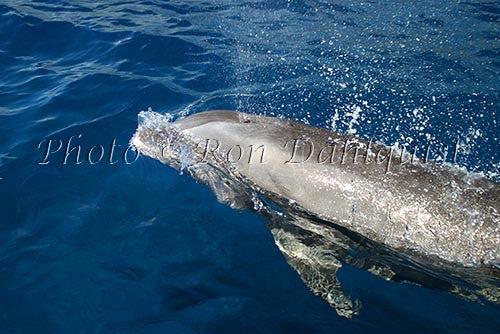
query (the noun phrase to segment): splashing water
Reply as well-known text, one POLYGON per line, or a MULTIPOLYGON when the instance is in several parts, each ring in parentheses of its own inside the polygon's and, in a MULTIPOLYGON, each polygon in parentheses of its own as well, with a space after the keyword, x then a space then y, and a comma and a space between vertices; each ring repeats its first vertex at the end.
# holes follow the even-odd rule
POLYGON ((182 175, 184 170, 190 166, 192 165, 190 150, 189 146, 184 144, 180 146, 180 163, 181 161, 180 174, 182 175))

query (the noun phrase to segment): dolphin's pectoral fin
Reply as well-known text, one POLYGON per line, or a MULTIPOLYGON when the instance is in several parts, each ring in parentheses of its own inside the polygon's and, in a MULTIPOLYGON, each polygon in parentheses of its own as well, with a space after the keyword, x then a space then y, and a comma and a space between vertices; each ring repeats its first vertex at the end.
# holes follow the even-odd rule
POLYGON ((337 278, 336 273, 340 267, 336 269, 319 267, 310 264, 306 261, 296 258, 287 257, 287 261, 291 267, 295 269, 298 272, 301 279, 315 295, 321 296, 325 300, 334 308, 339 316, 350 318, 358 314, 361 307, 361 303, 357 300, 353 302, 350 297, 345 294, 340 282, 337 278))
POLYGON ((208 164, 198 164, 189 167, 189 171, 194 177, 202 182, 212 189, 219 202, 227 205, 234 209, 244 209, 253 206, 250 190, 239 183, 222 171, 208 164))
POLYGON ((299 275, 301 279, 313 293, 325 299, 336 311, 338 315, 350 318, 358 314, 361 304, 357 301, 353 302, 350 297, 345 294, 336 274, 343 264, 335 257, 335 250, 337 247, 332 245, 314 244, 315 236, 311 231, 298 227, 302 224, 296 222, 302 218, 290 217, 282 217, 281 221, 275 220, 270 222, 270 228, 275 240, 276 245, 285 256, 288 263, 299 275))

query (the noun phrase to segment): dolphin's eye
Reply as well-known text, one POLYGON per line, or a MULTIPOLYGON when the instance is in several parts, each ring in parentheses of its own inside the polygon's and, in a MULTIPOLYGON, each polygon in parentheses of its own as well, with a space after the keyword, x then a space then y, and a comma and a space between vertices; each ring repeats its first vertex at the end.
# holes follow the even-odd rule
POLYGON ((252 122, 248 119, 247 119, 243 121, 243 123, 247 123, 247 124, 252 122))

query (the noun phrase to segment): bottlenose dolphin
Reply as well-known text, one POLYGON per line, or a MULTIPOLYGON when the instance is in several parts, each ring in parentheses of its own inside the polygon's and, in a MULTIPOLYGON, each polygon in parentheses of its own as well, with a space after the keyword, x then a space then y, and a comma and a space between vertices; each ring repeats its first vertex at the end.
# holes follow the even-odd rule
MULTIPOLYGON (((401 153, 399 160, 392 150, 384 144, 367 142, 352 135, 347 135, 289 120, 231 111, 217 110, 198 113, 175 121, 163 115, 150 111, 140 113, 138 128, 130 143, 140 152, 190 174, 213 189, 219 200, 235 208, 250 207, 271 217, 271 230, 279 247, 294 268, 312 267, 318 275, 301 276, 311 289, 335 306, 339 314, 348 316, 355 312, 356 306, 347 299, 332 298, 332 286, 337 286, 334 273, 340 265, 339 261, 318 260, 318 255, 333 252, 332 248, 348 250, 350 246, 344 247, 346 242, 325 225, 335 226, 362 239, 384 246, 389 253, 407 255, 413 260, 440 264, 437 268, 457 265, 463 268, 495 268, 500 262, 500 188, 498 184, 476 174, 471 174, 457 168, 422 161, 401 153), (268 200, 285 208, 286 221, 276 223, 277 211, 264 203, 268 200), (308 252, 311 242, 302 242, 304 234, 314 233, 321 240, 313 252, 308 252), (317 282, 324 270, 333 272, 333 282, 317 282), (327 290, 313 287, 329 286, 327 290)), ((379 265, 360 265, 381 276, 396 275, 383 261, 378 261, 379 265)), ((496 291, 489 299, 497 300, 496 291)))

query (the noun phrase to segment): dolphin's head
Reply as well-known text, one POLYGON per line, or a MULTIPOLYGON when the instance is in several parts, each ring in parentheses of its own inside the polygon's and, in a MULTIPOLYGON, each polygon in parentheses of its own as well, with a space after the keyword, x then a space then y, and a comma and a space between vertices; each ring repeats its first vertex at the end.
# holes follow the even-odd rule
POLYGON ((142 154, 159 160, 178 169, 198 161, 203 161, 205 157, 211 158, 211 163, 218 164, 227 158, 223 153, 219 160, 213 159, 215 154, 222 152, 227 153, 231 147, 254 145, 258 146, 268 141, 273 132, 266 129, 269 125, 261 116, 230 111, 216 110, 198 113, 172 122, 172 118, 149 110, 140 112, 138 116, 138 128, 131 141, 132 146, 142 154), (214 151, 216 145, 218 149, 214 151))
POLYGON ((228 134, 233 134, 231 126, 240 123, 237 116, 239 113, 231 112, 215 111, 200 113, 172 122, 172 118, 149 110, 140 112, 138 116, 138 127, 130 143, 139 153, 158 160, 181 171, 185 170, 196 179, 208 185, 215 193, 219 201, 227 204, 234 208, 241 208, 253 205, 251 200, 252 196, 247 188, 238 182, 237 178, 231 177, 230 165, 224 159, 218 160, 211 154, 210 159, 206 159, 206 140, 219 140, 217 135, 220 134, 220 126, 227 126, 224 132, 228 134))

